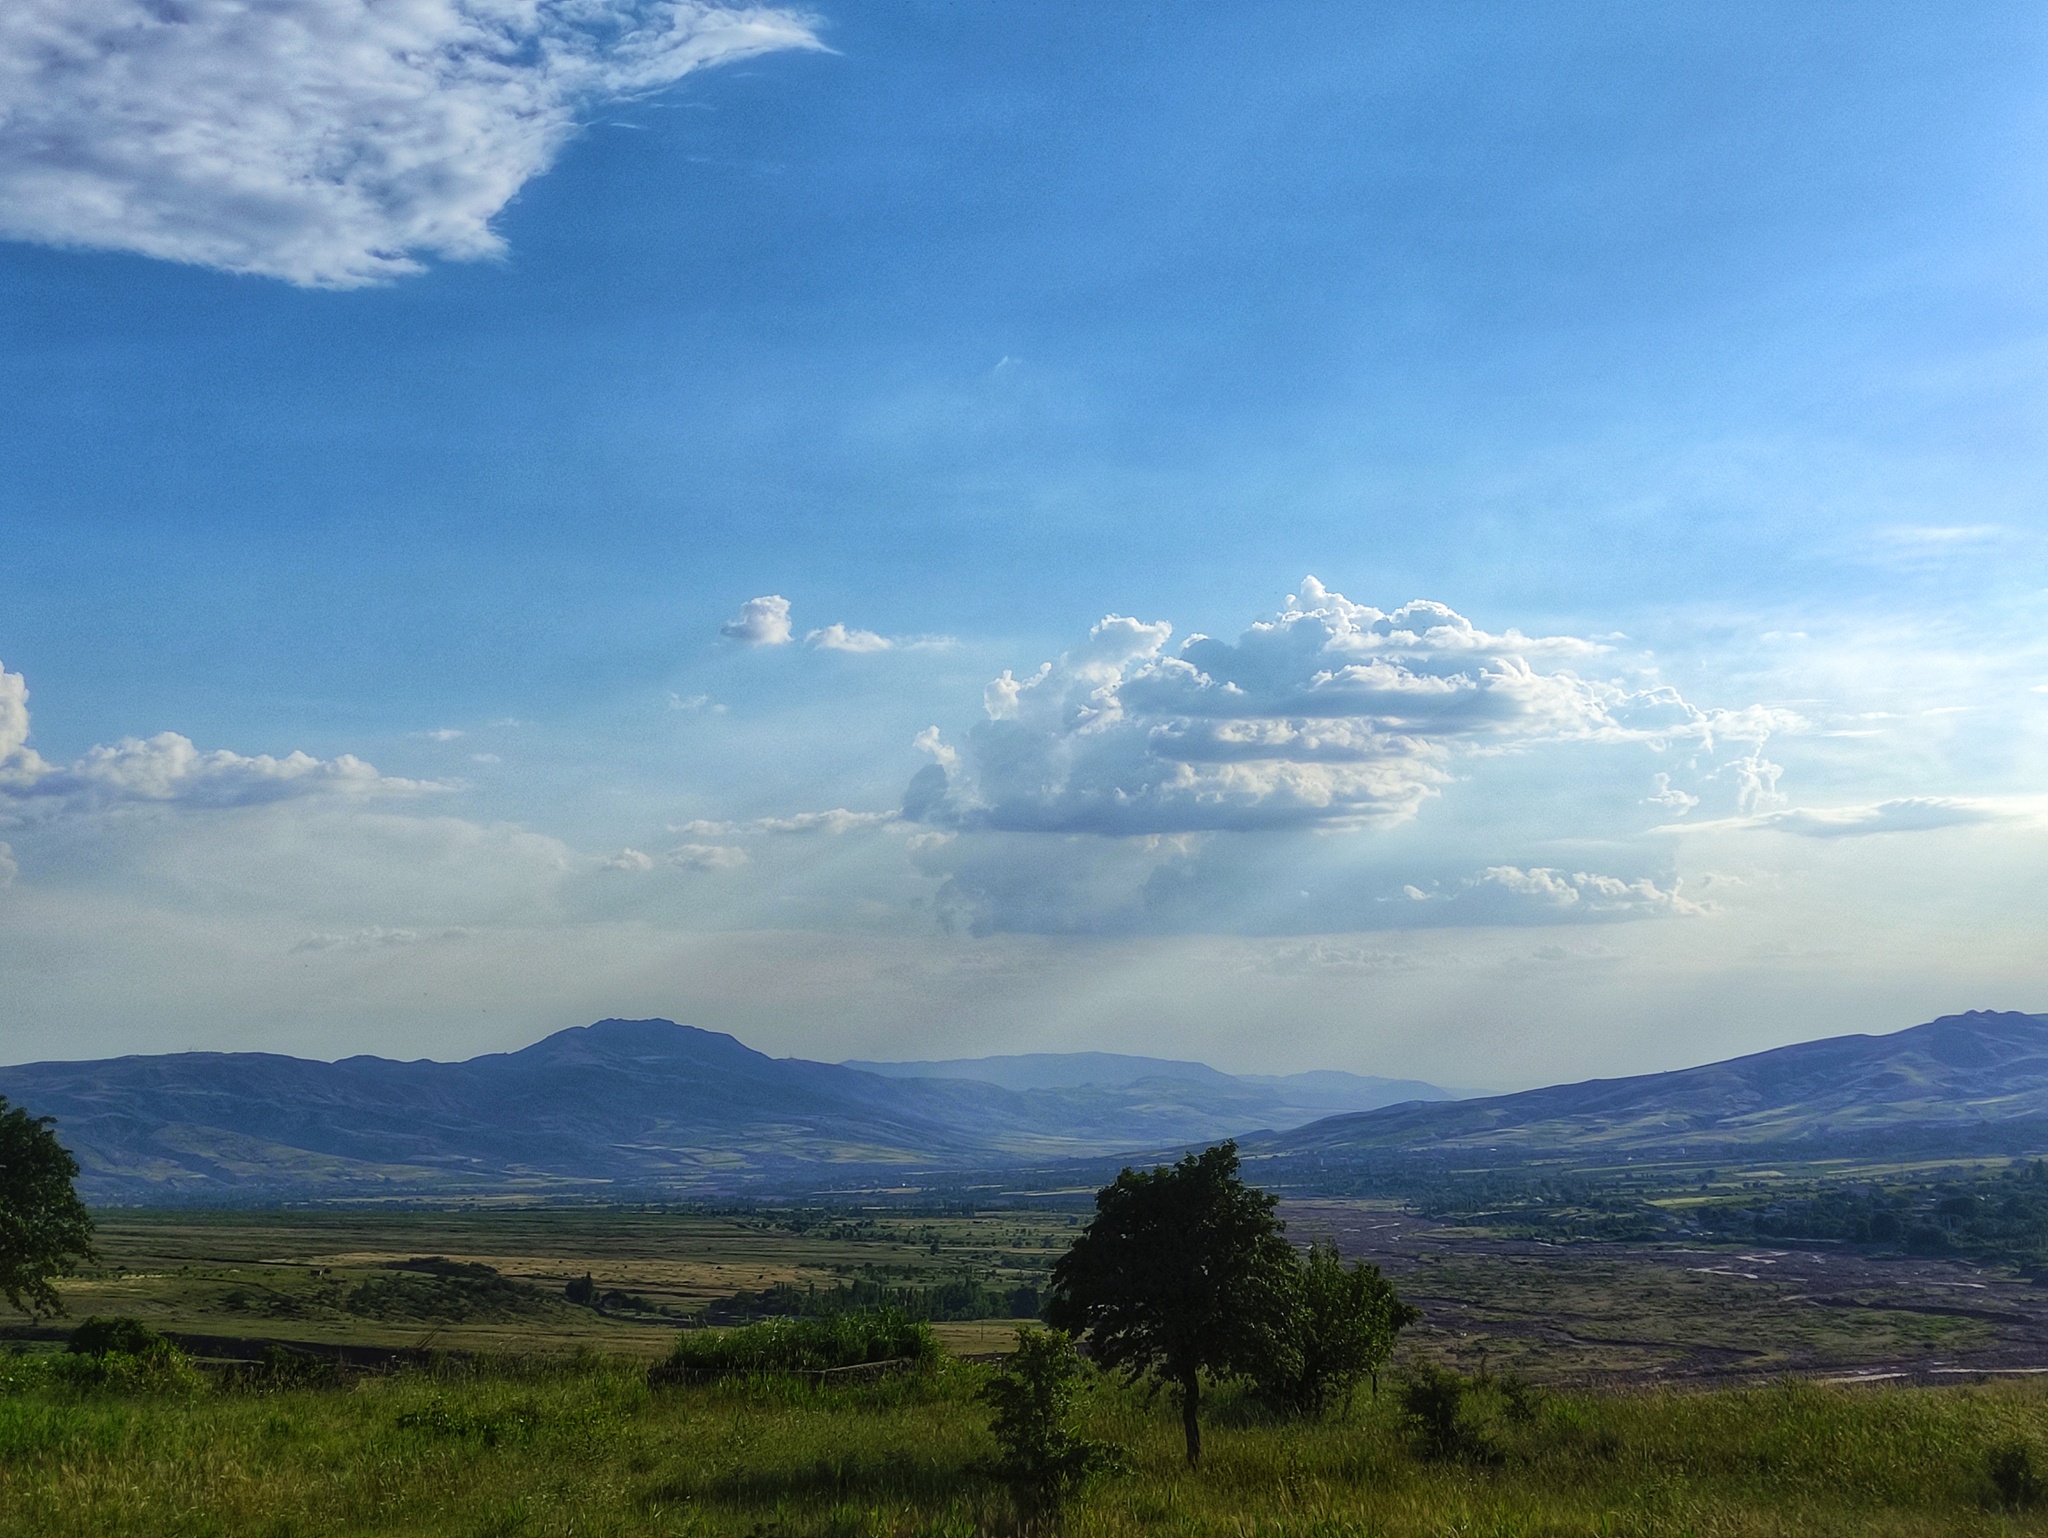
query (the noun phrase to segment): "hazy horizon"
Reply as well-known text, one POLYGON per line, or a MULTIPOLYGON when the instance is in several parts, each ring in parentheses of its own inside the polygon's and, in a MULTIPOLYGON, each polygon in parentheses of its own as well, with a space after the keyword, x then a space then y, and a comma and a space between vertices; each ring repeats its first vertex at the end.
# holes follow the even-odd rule
POLYGON ((1272 1075, 1321 1068, 1490 1090, 1651 1071, 1976 1009, 2048 1009, 2048 434, 2046 24, 2020 5, 1425 12, 1310 4, 1132 14, 1033 7, 738 9, 661 0, 491 10, 469 1, 280 0, 249 23, 122 0, 27 0, 0 20, 0 534, 0 1056, 9 1062, 204 1049, 462 1059, 607 1017, 672 1017, 780 1056, 904 1060, 1102 1049, 1272 1075))

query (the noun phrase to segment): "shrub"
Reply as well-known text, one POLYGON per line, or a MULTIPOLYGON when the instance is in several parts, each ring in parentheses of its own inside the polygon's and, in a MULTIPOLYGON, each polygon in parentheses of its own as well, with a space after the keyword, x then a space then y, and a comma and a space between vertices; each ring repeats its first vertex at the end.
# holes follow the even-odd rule
POLYGON ((158 1394, 187 1394, 204 1389, 204 1380, 185 1354, 163 1334, 134 1318, 91 1316, 71 1333, 66 1353, 53 1360, 48 1368, 52 1379, 79 1389, 158 1394))
POLYGON ((1998 1504, 2010 1511, 2039 1505, 2044 1493, 2044 1483, 2036 1468, 2031 1447, 2025 1441, 2011 1440, 1995 1445, 1988 1453, 1986 1470, 1998 1504))
POLYGON ((650 1382, 657 1386, 694 1376, 809 1373, 899 1361, 923 1365, 936 1359, 940 1350, 929 1326, 892 1309, 874 1309, 814 1318, 773 1320, 717 1333, 691 1332, 679 1336, 668 1359, 651 1371, 650 1382))
POLYGON ((165 1336, 139 1319, 120 1316, 107 1317, 91 1316, 74 1328, 69 1335, 66 1349, 71 1354, 94 1357, 117 1353, 133 1356, 143 1356, 176 1350, 174 1344, 165 1336))
POLYGON ((1056 1524, 1065 1502, 1091 1474, 1113 1467, 1120 1460, 1113 1447, 1078 1436, 1070 1425, 1075 1391, 1086 1370, 1065 1333, 1024 1327, 1017 1330, 1017 1347, 978 1395, 994 1412, 992 1428, 999 1455, 985 1470, 1009 1490, 1022 1527, 1029 1532, 1056 1524))
POLYGON ((1289 1350, 1272 1352, 1253 1374, 1259 1397, 1269 1404, 1296 1414, 1316 1415, 1340 1395, 1347 1403, 1359 1380, 1369 1378, 1377 1395, 1378 1375, 1400 1331, 1420 1317, 1419 1312, 1401 1300, 1377 1266, 1361 1262, 1346 1269, 1334 1245, 1312 1244, 1300 1264, 1285 1327, 1289 1350))

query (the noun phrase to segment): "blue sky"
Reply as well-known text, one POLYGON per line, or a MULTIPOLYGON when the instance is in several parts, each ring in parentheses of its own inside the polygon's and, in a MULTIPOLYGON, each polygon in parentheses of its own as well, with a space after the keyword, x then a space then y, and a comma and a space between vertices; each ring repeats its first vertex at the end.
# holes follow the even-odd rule
POLYGON ((0 28, 0 842, 0 979, 9 1059, 208 1046, 457 1057, 609 1013, 664 1013, 821 1058, 1109 1047, 1266 1070, 1334 1066, 1488 1086, 1650 1068, 1969 1007, 2047 1008, 2048 522, 2043 515, 2048 21, 2023 6, 1625 7, 863 5, 739 13, 663 0, 283 0, 259 13, 227 0, 25 0, 0 28))

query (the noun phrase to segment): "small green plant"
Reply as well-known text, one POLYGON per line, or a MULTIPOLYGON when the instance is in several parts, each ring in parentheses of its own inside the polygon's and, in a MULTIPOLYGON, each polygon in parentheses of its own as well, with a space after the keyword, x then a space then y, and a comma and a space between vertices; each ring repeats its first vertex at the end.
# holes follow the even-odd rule
POLYGON ((1075 1392, 1086 1369, 1065 1332, 1019 1327, 1016 1349, 978 1394, 993 1410, 992 1430, 999 1454, 986 1470, 1010 1492, 1022 1530, 1032 1533, 1056 1526, 1065 1503, 1091 1475, 1118 1465, 1117 1450, 1077 1434, 1071 1425, 1075 1392))
POLYGON ((1987 1454, 1986 1469, 1998 1505, 2008 1510, 2020 1510, 2038 1505, 2048 1489, 2036 1467, 2033 1451, 2028 1443, 2015 1439, 1994 1445, 1987 1454))
POLYGON ((1492 1461, 1499 1455, 1479 1416, 1474 1383, 1456 1373, 1424 1363, 1416 1366, 1401 1387, 1401 1404, 1419 1456, 1428 1461, 1492 1461))

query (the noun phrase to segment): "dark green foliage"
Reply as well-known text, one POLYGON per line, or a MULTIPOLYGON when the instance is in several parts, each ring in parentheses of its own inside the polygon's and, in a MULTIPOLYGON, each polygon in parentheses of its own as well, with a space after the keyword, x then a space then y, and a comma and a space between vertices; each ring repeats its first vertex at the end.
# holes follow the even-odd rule
POLYGON ((1998 1173, 1961 1179, 1825 1186, 1737 1198, 1700 1208, 1694 1221, 1707 1234, 1745 1240, 1831 1242, 1926 1257, 1954 1256, 2031 1271, 2048 1271, 2048 1164, 2036 1160, 1998 1173))
POLYGON ((1145 1173, 1126 1169, 1096 1196, 1096 1217, 1054 1268, 1047 1320, 1055 1327, 1086 1339, 1094 1360, 1135 1376, 1149 1372, 1179 1388, 1187 1460, 1192 1467, 1200 1456, 1199 1402, 1202 1376, 1250 1375, 1277 1370, 1285 1377, 1293 1346, 1289 1326, 1299 1265, 1273 1213, 1276 1198, 1242 1181, 1235 1142, 1227 1142, 1145 1173))
POLYGON ((591 1274, 587 1273, 581 1277, 571 1280, 565 1287, 564 1292, 568 1302, 585 1307, 595 1307, 598 1301, 599 1290, 591 1274))
POLYGON ((1361 1262, 1347 1268, 1334 1245, 1313 1244, 1301 1261, 1288 1322, 1289 1350, 1275 1354, 1252 1373, 1261 1399, 1296 1414, 1317 1415, 1340 1396, 1347 1400, 1361 1379, 1371 1378, 1376 1395, 1378 1374, 1402 1329, 1420 1318, 1419 1312, 1401 1300, 1377 1266, 1361 1262))
POLYGON ((93 1316, 72 1330, 65 1353, 51 1364, 57 1379, 75 1389, 179 1395, 197 1392, 204 1384, 187 1356, 166 1336, 134 1318, 93 1316))
POLYGON ((756 1292, 742 1292, 713 1302, 706 1311, 707 1318, 718 1322, 777 1317, 812 1317, 875 1308, 893 1308, 912 1318, 936 1322, 1038 1317, 1041 1295, 1036 1287, 993 1288, 968 1277, 930 1285, 891 1286, 867 1279, 855 1279, 824 1290, 781 1282, 756 1292))
POLYGON ((1539 1392, 1515 1375, 1489 1376, 1484 1370, 1470 1378, 1421 1362, 1407 1376, 1401 1387, 1401 1409, 1418 1457, 1426 1461, 1500 1462, 1509 1428, 1526 1428, 1536 1420, 1539 1392))
POLYGON ((486 1264, 451 1261, 441 1257, 418 1257, 389 1264, 394 1275, 367 1278, 342 1297, 341 1306, 347 1312, 366 1318, 444 1323, 540 1317, 559 1305, 536 1287, 504 1276, 486 1264))
POLYGON ((112 1353, 142 1356, 175 1349, 168 1338, 138 1319, 118 1316, 111 1317, 91 1316, 74 1328, 68 1337, 67 1351, 73 1354, 87 1356, 102 1356, 112 1353))
POLYGON ((1992 1447, 1987 1454, 1986 1471, 1998 1504, 2009 1510, 2020 1510, 2038 1505, 2048 1490, 2036 1468, 2032 1448, 2025 1441, 2009 1440, 1992 1447))
POLYGON ((978 1395, 993 1409, 992 1431, 999 1454, 986 1470, 1010 1491, 1022 1527, 1029 1532, 1056 1524, 1063 1505, 1091 1474, 1113 1467, 1118 1460, 1114 1448, 1079 1435, 1072 1426, 1074 1395, 1086 1370, 1065 1333, 1025 1327, 1017 1331, 1017 1347, 978 1395))
POLYGON ((52 1118, 35 1118, 0 1097, 0 1292, 15 1309, 38 1315, 64 1312, 53 1282, 92 1256, 93 1221, 73 1189, 79 1166, 51 1132, 52 1118))
POLYGON ((817 1318, 772 1320, 727 1331, 691 1331, 679 1336, 668 1359, 653 1370, 649 1380, 656 1384, 684 1381, 693 1376, 814 1373, 897 1361, 922 1365, 936 1360, 940 1350, 927 1324, 891 1310, 865 1310, 817 1318))

